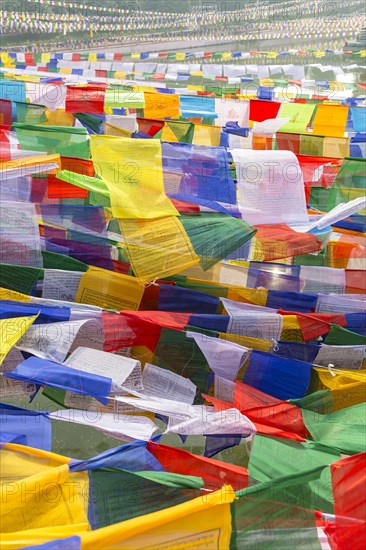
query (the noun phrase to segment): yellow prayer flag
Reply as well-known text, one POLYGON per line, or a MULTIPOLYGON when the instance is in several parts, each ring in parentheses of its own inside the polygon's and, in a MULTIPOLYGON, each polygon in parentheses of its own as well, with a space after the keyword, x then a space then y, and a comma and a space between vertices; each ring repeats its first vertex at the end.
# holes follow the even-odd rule
POLYGON ((70 75, 72 70, 71 67, 61 67, 59 71, 60 74, 63 74, 70 75))
POLYGON ((154 93, 154 94, 158 93, 156 88, 151 86, 139 85, 134 85, 132 88, 133 91, 143 92, 143 93, 147 92, 150 93, 154 93))
POLYGON ((0 57, 1 61, 4 65, 10 62, 11 62, 11 58, 9 56, 8 52, 0 52, 0 57))
POLYGON ((315 368, 321 382, 325 387, 331 390, 334 402, 334 409, 338 410, 364 402, 366 391, 366 372, 362 371, 344 370, 331 373, 326 369, 315 368))
POLYGON ((119 219, 121 232, 123 236, 130 262, 135 275, 140 283, 144 283, 179 273, 183 270, 199 262, 199 258, 195 253, 189 238, 183 226, 177 217, 171 216, 153 220, 133 219, 119 219))
POLYGON ((337 137, 339 138, 331 137, 325 137, 323 145, 323 156, 331 158, 342 158, 350 156, 350 138, 345 138, 337 137))
POLYGON ((183 61, 186 59, 186 55, 185 52, 177 52, 176 55, 176 60, 179 61, 183 61))
POLYGON ((96 62, 97 60, 97 54, 95 53, 89 53, 88 57, 88 61, 91 62, 96 62))
POLYGON ((235 494, 231 486, 224 486, 220 490, 178 505, 153 513, 94 531, 82 534, 82 550, 104 550, 111 547, 129 550, 146 547, 153 548, 168 548, 172 550, 180 550, 184 549, 197 550, 204 548, 229 548, 232 526, 231 509, 230 505, 235 499, 235 494))
POLYGON ((244 100, 257 99, 257 95, 254 91, 253 93, 243 94, 239 94, 239 96, 238 96, 240 100, 244 100))
POLYGON ((241 266, 247 268, 251 267, 250 266, 250 261, 242 260, 228 260, 226 263, 233 265, 236 265, 241 266))
POLYGON ((76 534, 80 535, 83 532, 88 531, 90 527, 89 523, 82 523, 84 524, 65 525, 61 527, 51 527, 39 528, 15 532, 9 533, 1 533, 1 550, 14 550, 31 545, 34 546, 48 543, 56 540, 70 537, 76 534))
POLYGON ((286 330, 297 330, 301 329, 298 319, 299 318, 295 315, 287 315, 283 316, 283 329, 286 330))
POLYGON ((337 81, 329 81, 329 89, 333 91, 342 91, 346 90, 345 84, 337 81))
MULTIPOLYGON (((19 80, 27 83, 38 82, 39 82, 41 78, 40 76, 36 76, 26 75, 26 77, 22 75, 12 75, 14 79, 15 80, 19 80)), ((10 76, 9 74, 8 72, 8 76, 10 76)))
POLYGON ((313 124, 313 133, 316 135, 335 137, 344 137, 344 134, 347 121, 349 108, 344 106, 325 104, 318 104, 313 124))
POLYGON ((129 131, 119 127, 106 122, 104 124, 104 133, 105 135, 122 137, 127 138, 131 138, 133 132, 129 132, 129 131))
POLYGON ((191 74, 191 76, 203 76, 203 71, 193 71, 189 74, 191 74))
POLYGON ((96 173, 102 178, 109 190, 113 216, 117 218, 155 218, 180 215, 165 194, 162 169, 162 161, 161 142, 157 140, 131 139, 108 136, 91 136, 91 146, 92 156, 96 173))
POLYGON ((203 125, 198 124, 194 126, 194 131, 193 144, 196 145, 219 146, 221 137, 221 128, 217 126, 203 125))
POLYGON ((228 60, 232 58, 232 56, 231 52, 222 52, 222 60, 228 60))
POLYGON ((126 75, 126 71, 116 71, 114 75, 114 78, 117 79, 121 80, 125 79, 126 75))
POLYGON ((207 271, 203 271, 202 267, 198 264, 183 271, 180 274, 186 277, 193 282, 206 283, 211 282, 216 285, 216 281, 219 281, 220 275, 221 265, 222 264, 218 263, 207 271))
POLYGON ((175 117, 180 115, 180 100, 178 95, 174 94, 163 94, 146 92, 144 93, 145 99, 145 105, 144 114, 145 118, 156 119, 163 119, 171 117, 175 117))
POLYGON ((283 318, 283 326, 281 334, 281 340, 288 341, 292 341, 302 343, 304 342, 300 325, 298 319, 296 315, 284 315, 283 318))
POLYGON ((39 156, 29 157, 11 160, 7 160, 0 163, 0 170, 9 170, 14 171, 15 176, 18 169, 19 173, 25 168, 32 166, 37 166, 45 164, 54 165, 58 166, 49 170, 53 172, 60 170, 61 164, 60 156, 56 154, 53 155, 39 156))
POLYGON ((50 53, 42 53, 41 56, 41 61, 42 63, 46 63, 46 64, 50 62, 50 57, 51 59, 50 53))
POLYGON ((187 88, 188 90, 193 91, 204 91, 204 86, 200 85, 188 85, 187 88))
POLYGON ((3 533, 2 538, 2 550, 15 550, 24 545, 36 545, 75 535, 81 537, 81 550, 105 550, 111 548, 122 550, 135 550, 139 548, 166 548, 172 550, 199 550, 203 548, 229 548, 232 529, 231 504, 235 499, 235 494, 231 486, 224 486, 219 490, 178 505, 95 530, 86 530, 86 523, 72 526, 66 524, 64 527, 42 528, 16 533, 3 533))
POLYGON ((139 59, 141 58, 141 54, 138 52, 133 52, 131 55, 131 59, 139 59))
POLYGON ((276 59, 276 58, 278 55, 278 53, 276 52, 268 52, 267 54, 267 58, 272 59, 276 59))
POLYGON ((53 111, 46 109, 45 113, 47 118, 47 122, 41 124, 45 126, 51 125, 49 126, 65 126, 70 127, 74 125, 75 118, 72 113, 68 113, 63 109, 58 109, 53 111))
POLYGON ((93 305, 107 309, 113 309, 118 311, 125 310, 138 310, 140 305, 144 290, 138 283, 136 278, 92 266, 89 269, 81 278, 75 300, 77 303, 93 305))
POLYGON ((260 81, 259 82, 260 86, 268 87, 272 87, 274 86, 274 82, 273 79, 269 78, 262 78, 258 80, 260 81))
POLYGON ((273 348, 273 341, 263 339, 237 335, 235 334, 223 333, 219 333, 219 338, 226 341, 236 343, 240 345, 248 348, 257 350, 261 351, 270 352, 273 348))
POLYGON ((289 90, 286 88, 284 89, 277 89, 276 92, 276 97, 279 98, 283 98, 287 100, 296 98, 296 92, 294 91, 289 90))
POLYGON ((28 295, 23 294, 16 291, 0 287, 0 300, 8 300, 24 302, 29 302, 30 300, 30 296, 28 295))
POLYGON ((68 465, 69 459, 45 452, 35 452, 38 450, 18 445, 8 444, 1 451, 1 488, 2 504, 0 511, 2 533, 15 533, 30 529, 41 529, 45 527, 61 527, 74 524, 88 525, 87 515, 81 495, 88 494, 88 477, 86 472, 70 474, 68 465))
MULTIPOLYGON (((130 349, 130 356, 131 358, 141 362, 142 367, 144 367, 145 363, 148 363, 153 364, 154 358, 154 352, 150 350, 145 346, 136 346, 130 349)), ((147 411, 143 411, 143 415, 147 416, 151 413, 146 414, 147 411)))
POLYGON ((237 301, 243 303, 249 303, 261 306, 266 306, 268 295, 268 289, 254 289, 246 287, 230 286, 229 285, 229 289, 227 298, 231 300, 237 301))
POLYGON ((161 141, 170 142, 179 142, 178 138, 174 133, 170 127, 166 124, 165 124, 162 130, 161 141))
POLYGON ((36 320, 37 316, 31 316, 29 317, 18 317, 0 320, 0 365, 2 364, 6 356, 12 348, 25 333, 32 324, 36 320))

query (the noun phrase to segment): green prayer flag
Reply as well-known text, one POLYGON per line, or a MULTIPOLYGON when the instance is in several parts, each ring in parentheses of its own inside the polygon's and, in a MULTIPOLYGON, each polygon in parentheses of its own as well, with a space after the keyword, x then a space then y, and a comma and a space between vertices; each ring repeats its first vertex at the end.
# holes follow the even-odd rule
POLYGON ((366 345, 366 336, 361 335, 348 330, 344 328, 334 324, 330 324, 330 330, 324 342, 328 345, 366 345))
POLYGON ((61 180, 81 188, 85 189, 89 191, 98 193, 98 194, 108 198, 109 196, 109 192, 107 187, 105 183, 101 179, 94 177, 87 176, 66 170, 61 170, 63 171, 58 172, 56 177, 61 180))
POLYGON ((257 484, 236 492, 237 499, 232 505, 234 520, 234 528, 230 548, 234 550, 258 548, 252 544, 259 543, 259 548, 264 550, 288 548, 303 548, 307 550, 321 550, 317 532, 314 512, 308 506, 311 502, 313 493, 310 484, 319 480, 323 472, 328 466, 323 465, 304 471, 257 484), (305 546, 298 546, 299 541, 305 542, 305 546))
POLYGON ((16 108, 17 122, 22 123, 34 125, 38 125, 47 122, 47 117, 45 113, 46 109, 45 105, 32 104, 24 102, 16 102, 16 108))
POLYGON ((75 271, 84 272, 88 271, 89 267, 88 265, 76 259, 66 255, 47 251, 42 251, 43 262, 44 268, 51 269, 58 269, 68 271, 75 271))
POLYGON ((308 125, 312 116, 315 106, 310 104, 288 103, 282 103, 278 116, 278 118, 287 118, 291 119, 280 128, 281 132, 292 133, 300 133, 305 132, 308 125))
POLYGON ((194 124, 190 123, 183 122, 177 121, 166 121, 166 125, 170 128, 180 143, 192 143, 194 135, 194 124))
POLYGON ((31 267, 6 264, 0 264, 0 287, 15 291, 29 295, 34 287, 37 281, 43 275, 43 269, 31 267))
POLYGON ((300 408, 315 412, 321 414, 327 414, 333 412, 334 402, 332 391, 328 390, 321 390, 310 394, 298 399, 292 399, 288 400, 290 404, 293 404, 300 408))
POLYGON ((200 264, 203 270, 207 271, 220 261, 253 237, 257 230, 244 221, 225 214, 217 213, 201 213, 201 216, 193 216, 181 215, 180 219, 191 241, 196 254, 200 257, 200 264))
POLYGON ((327 415, 320 415, 314 412, 303 409, 303 419, 308 430, 315 441, 336 449, 345 454, 356 454, 366 451, 366 403, 362 403, 342 409, 327 415))
MULTIPOLYGON (((314 467, 328 465, 340 459, 342 454, 338 451, 309 442, 300 442, 291 440, 266 437, 256 434, 250 457, 248 470, 250 475, 261 482, 274 480, 284 476, 298 473, 300 475, 303 470, 309 470, 314 467), (273 459, 268 460, 269 456, 273 459)), ((333 494, 331 488, 330 469, 325 467, 318 480, 308 483, 312 494, 309 493, 309 501, 305 504, 308 508, 321 510, 328 513, 333 513, 333 494)), ((304 505, 299 501, 298 506, 304 505)))
POLYGON ((300 137, 300 154, 304 155, 313 156, 323 156, 324 141, 324 137, 322 136, 309 135, 301 134, 300 137))
POLYGON ((89 114, 79 113, 73 113, 74 117, 76 118, 84 125, 95 133, 97 134, 101 131, 100 130, 102 124, 102 120, 96 117, 89 114))
POLYGON ((135 91, 131 88, 125 89, 119 87, 117 88, 107 88, 105 98, 105 107, 114 108, 135 108, 144 109, 145 103, 144 92, 139 91, 135 91))
POLYGON ((202 479, 191 476, 185 476, 162 472, 132 472, 121 470, 112 470, 98 469, 89 472, 89 479, 93 492, 96 496, 89 508, 89 518, 93 529, 103 527, 164 509, 168 506, 174 506, 201 496, 202 479))
POLYGON ((90 143, 88 133, 85 128, 58 126, 42 126, 18 123, 14 123, 13 127, 15 128, 17 137, 22 148, 26 150, 39 151, 48 154, 59 154, 63 156, 75 158, 90 159, 90 143))

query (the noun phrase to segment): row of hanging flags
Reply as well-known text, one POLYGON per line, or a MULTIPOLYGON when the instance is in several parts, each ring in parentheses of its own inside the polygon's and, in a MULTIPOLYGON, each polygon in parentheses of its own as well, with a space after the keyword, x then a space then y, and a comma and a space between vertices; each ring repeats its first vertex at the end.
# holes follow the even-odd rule
POLYGON ((24 64, 29 66, 39 63, 55 65, 57 61, 63 60, 68 61, 84 61, 95 62, 100 60, 113 61, 131 60, 164 59, 182 61, 189 61, 203 59, 207 62, 212 61, 226 62, 238 59, 243 60, 253 58, 258 61, 258 58, 269 59, 284 58, 292 56, 320 58, 335 55, 335 62, 339 56, 345 56, 348 58, 361 58, 366 57, 366 50, 361 49, 358 51, 348 50, 345 48, 337 50, 326 49, 322 50, 310 49, 290 49, 287 51, 264 51, 252 50, 247 52, 215 51, 176 52, 172 51, 148 52, 79 52, 76 53, 70 52, 59 53, 55 52, 45 52, 41 53, 29 52, 1 52, 1 63, 5 65, 24 64))
POLYGON ((173 93, 175 87, 181 90, 175 93, 194 95, 207 92, 217 96, 228 94, 244 99, 257 96, 262 99, 319 99, 345 100, 357 96, 364 96, 366 83, 360 81, 363 76, 363 68, 355 64, 342 67, 323 66, 319 64, 299 65, 295 64, 277 65, 241 65, 168 63, 108 61, 75 61, 57 60, 55 66, 51 63, 45 64, 21 65, 0 67, 0 76, 8 74, 15 76, 27 75, 27 81, 33 78, 36 83, 38 78, 61 79, 71 83, 86 83, 91 80, 111 84, 141 84, 145 86, 152 85, 154 92, 156 87, 167 93, 173 93))
POLYGON ((333 100, 319 94, 311 99, 274 97, 272 86, 261 86, 261 98, 222 93, 112 85, 108 80, 77 83, 62 78, 52 79, 23 72, 21 76, 8 72, 0 82, 1 134, 0 365, 2 468, 1 544, 3 549, 210 548, 275 548, 362 550, 365 538, 366 407, 365 196, 365 98, 347 89, 333 100))

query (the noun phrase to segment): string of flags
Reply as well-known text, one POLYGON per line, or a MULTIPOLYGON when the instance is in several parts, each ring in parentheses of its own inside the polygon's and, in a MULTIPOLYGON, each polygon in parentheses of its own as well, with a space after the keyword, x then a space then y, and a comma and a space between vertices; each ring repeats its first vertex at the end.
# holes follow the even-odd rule
POLYGON ((185 52, 164 51, 156 52, 83 52, 66 52, 62 53, 50 52, 38 53, 28 52, 1 52, 1 63, 4 65, 10 63, 20 63, 30 66, 34 63, 56 63, 61 60, 77 62, 82 61, 97 62, 102 60, 111 61, 133 60, 135 62, 138 60, 148 60, 163 59, 181 61, 191 61, 197 59, 208 61, 211 60, 227 62, 231 60, 239 59, 243 60, 253 58, 261 58, 274 59, 292 56, 321 58, 329 55, 340 56, 345 56, 348 58, 361 58, 366 57, 366 50, 353 51, 344 48, 339 50, 293 49, 285 51, 265 51, 253 50, 245 52, 225 51, 219 52, 215 51, 185 52))

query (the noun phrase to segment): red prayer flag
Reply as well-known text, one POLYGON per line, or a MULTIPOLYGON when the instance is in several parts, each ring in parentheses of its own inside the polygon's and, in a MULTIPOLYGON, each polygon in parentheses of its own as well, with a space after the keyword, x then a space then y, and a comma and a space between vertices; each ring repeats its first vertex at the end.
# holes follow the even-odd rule
POLYGON ((323 243, 313 234, 298 233, 285 224, 270 225, 270 224, 256 226, 257 232, 255 237, 260 243, 259 249, 264 258, 260 261, 271 261, 320 251, 323 243))
POLYGON ((0 126, 0 161, 10 160, 11 158, 10 144, 9 135, 9 127, 7 126, 0 126))
POLYGON ((250 100, 250 109, 249 120, 256 122, 260 122, 264 121, 268 119, 276 118, 281 105, 281 103, 277 102, 268 101, 262 100, 250 100))
POLYGON ((366 294, 366 281, 365 272, 362 270, 347 270, 345 271, 346 275, 346 293, 351 294, 366 294))
POLYGON ((172 198, 170 200, 178 211, 183 213, 192 212, 200 212, 200 209, 198 205, 180 200, 172 198))
MULTIPOLYGON (((268 418, 269 410, 265 410, 271 408, 269 407, 258 408, 261 410, 251 409, 245 409, 241 410, 242 404, 226 402, 216 398, 203 394, 203 396, 206 400, 214 405, 215 411, 222 411, 233 408, 236 408, 250 420, 252 421, 256 428, 257 432, 263 435, 288 439, 303 442, 307 441, 301 436, 294 432, 288 431, 279 426, 274 426, 269 423, 268 418)), ((278 422, 278 417, 275 422, 278 422)))
POLYGON ((88 190, 84 189, 58 179, 53 175, 49 175, 47 178, 47 192, 48 198, 57 198, 61 199, 70 198, 80 198, 84 199, 88 197, 89 193, 88 190))
POLYGON ((151 119, 137 118, 137 122, 139 130, 151 136, 152 137, 154 136, 164 127, 165 123, 164 121, 151 119))
POLYGON ((174 281, 158 280, 154 284, 146 286, 144 292, 140 305, 139 310, 142 311, 153 311, 158 310, 160 289, 160 285, 167 284, 171 286, 175 285, 174 281))
POLYGON ((68 86, 67 91, 65 107, 66 112, 76 113, 99 114, 104 114, 104 107, 105 89, 106 88, 94 85, 92 86, 84 86, 80 87, 74 86, 68 86))
POLYGON ((335 548, 340 549, 351 548, 355 550, 363 550, 365 546, 366 534, 366 453, 361 453, 338 461, 330 465, 334 501, 335 527, 328 530, 335 548))
POLYGON ((345 315, 340 313, 333 314, 321 313, 316 313, 308 314, 296 312, 285 311, 280 309, 278 313, 282 315, 296 315, 301 329, 304 340, 307 341, 318 337, 328 333, 330 330, 330 323, 345 327, 347 323, 345 315))
POLYGON ((331 187, 334 180, 342 164, 342 159, 337 159, 325 157, 321 157, 302 155, 296 155, 300 165, 303 174, 306 196, 307 204, 309 201, 312 186, 318 186, 331 187), (323 167, 323 172, 317 181, 313 181, 315 172, 318 168, 323 167), (323 173, 326 168, 326 174, 323 173))
POLYGON ((28 66, 35 66, 34 57, 33 53, 25 53, 25 65, 28 66))
POLYGON ((235 407, 246 415, 254 422, 258 421, 266 425, 281 429, 287 432, 293 432, 304 439, 309 433, 303 421, 302 413, 300 408, 285 401, 280 400, 246 384, 236 381, 234 393, 234 399, 235 407))
POLYGON ((93 160, 78 159, 80 158, 63 157, 62 155, 61 160, 61 169, 66 170, 90 177, 93 177, 95 173, 94 169, 93 160))
POLYGON ((98 78, 107 78, 108 73, 107 70, 102 70, 96 69, 95 72, 95 76, 98 78))
POLYGON ((248 487, 248 469, 228 463, 213 459, 195 455, 185 450, 156 443, 150 441, 147 446, 147 450, 157 459, 168 472, 201 477, 207 489, 216 490, 220 488, 224 485, 231 485, 235 491, 248 487))
POLYGON ((152 351, 154 351, 159 339, 162 328, 169 328, 175 330, 183 330, 188 324, 191 313, 176 313, 153 311, 123 311, 118 314, 103 311, 102 316, 105 341, 104 346, 105 351, 114 351, 124 347, 145 346, 152 351))
POLYGON ((3 99, 0 99, 0 125, 10 127, 12 124, 12 101, 3 99))
POLYGON ((294 134, 282 132, 276 132, 276 140, 277 146, 279 150, 286 150, 291 151, 298 156, 300 152, 300 146, 301 134, 294 134))

